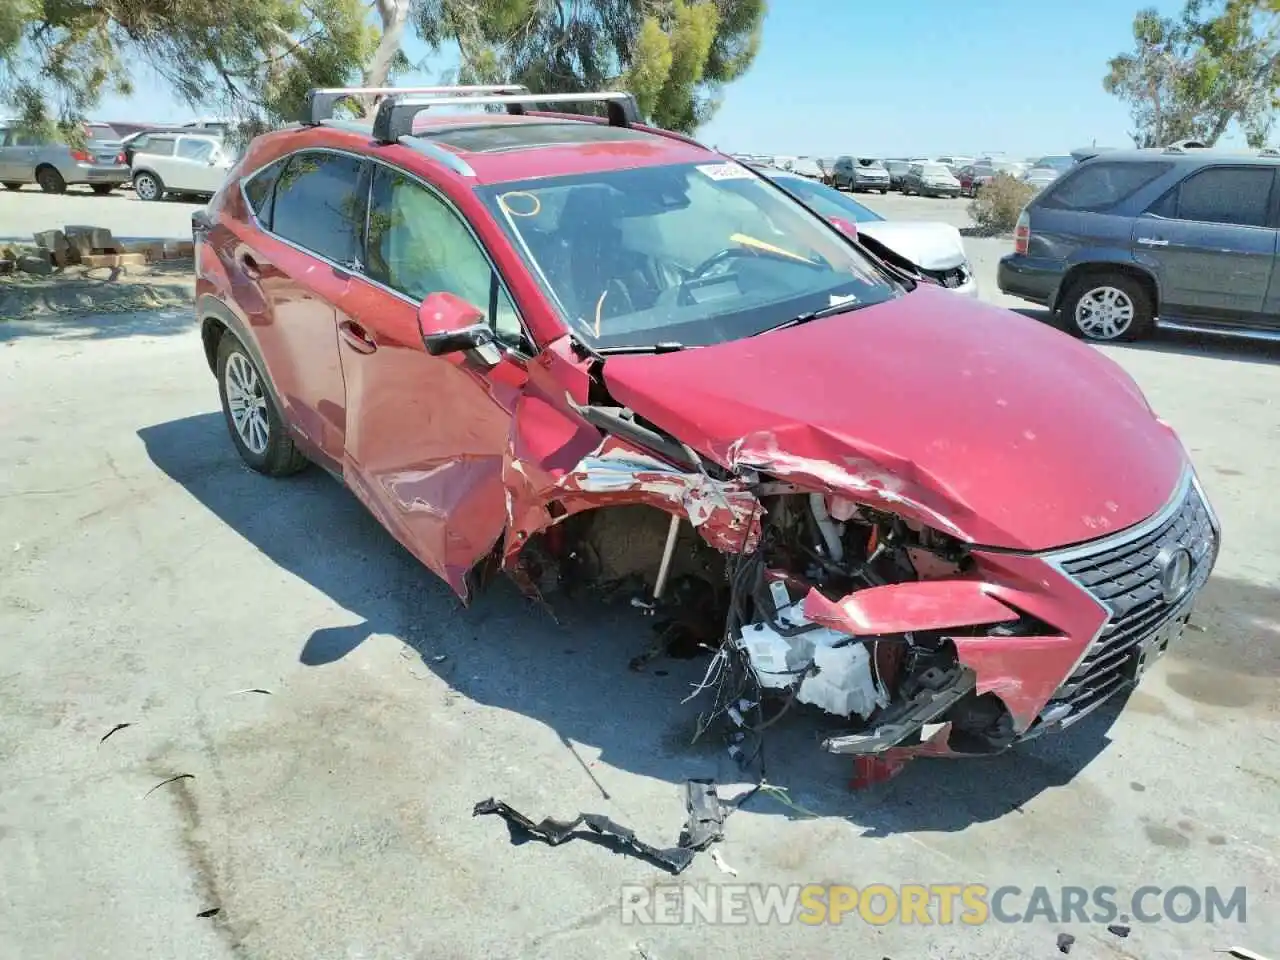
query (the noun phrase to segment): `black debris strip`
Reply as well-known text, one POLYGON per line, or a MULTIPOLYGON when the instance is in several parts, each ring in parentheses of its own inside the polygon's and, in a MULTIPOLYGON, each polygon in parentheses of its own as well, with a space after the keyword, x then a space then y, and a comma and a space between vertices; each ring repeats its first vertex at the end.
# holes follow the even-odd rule
POLYGON ((688 779, 684 785, 687 820, 675 847, 657 847, 641 841, 632 830, 600 814, 581 814, 570 822, 547 817, 537 824, 502 801, 491 798, 475 804, 472 815, 497 814, 506 819, 515 844, 534 837, 554 846, 577 837, 648 861, 679 875, 697 854, 723 838, 725 816, 742 806, 766 785, 763 733, 789 711, 808 669, 800 669, 781 706, 767 716, 766 699, 745 654, 733 641, 755 610, 771 610, 761 550, 747 551, 745 533, 743 547, 734 557, 729 571, 730 604, 721 645, 714 655, 705 676, 685 702, 707 690, 713 690, 713 703, 700 715, 694 741, 719 725, 726 729, 729 754, 743 771, 756 767, 755 784, 730 801, 719 798, 713 779, 688 779))
POLYGON ((739 803, 724 801, 717 795, 715 781, 696 779, 686 781, 684 787, 687 820, 675 846, 659 847, 641 841, 632 830, 603 815, 587 813, 568 821, 545 818, 537 823, 504 802, 491 798, 475 804, 473 815, 497 814, 507 821, 514 843, 521 843, 533 837, 554 846, 576 838, 599 844, 620 853, 638 856, 677 875, 687 868, 697 852, 707 849, 714 842, 724 838, 724 819, 739 803))

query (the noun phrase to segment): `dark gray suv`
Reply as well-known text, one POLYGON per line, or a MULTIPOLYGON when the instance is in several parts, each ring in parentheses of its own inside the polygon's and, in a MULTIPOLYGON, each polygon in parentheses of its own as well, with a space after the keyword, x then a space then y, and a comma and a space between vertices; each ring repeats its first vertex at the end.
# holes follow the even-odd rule
POLYGON ((1277 241, 1280 236, 1280 190, 1275 188, 1280 152, 1232 153, 1193 148, 1175 148, 1108 152, 1075 166, 1028 204, 1015 229, 1015 252, 1000 260, 997 283, 1001 292, 1050 307, 1068 332, 1094 340, 1133 340, 1158 327, 1280 340, 1280 273, 1277 269, 1277 241))

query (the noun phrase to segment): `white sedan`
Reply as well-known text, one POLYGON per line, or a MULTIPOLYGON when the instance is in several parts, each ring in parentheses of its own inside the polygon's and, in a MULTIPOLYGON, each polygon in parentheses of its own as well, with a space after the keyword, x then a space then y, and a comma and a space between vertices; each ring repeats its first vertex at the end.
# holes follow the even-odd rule
POLYGON ((860 236, 869 238, 910 263, 919 274, 963 295, 976 298, 979 292, 977 280, 964 248, 959 229, 949 224, 938 222, 906 221, 888 221, 843 193, 816 181, 785 171, 768 170, 760 172, 828 220, 840 219, 854 224, 860 236))

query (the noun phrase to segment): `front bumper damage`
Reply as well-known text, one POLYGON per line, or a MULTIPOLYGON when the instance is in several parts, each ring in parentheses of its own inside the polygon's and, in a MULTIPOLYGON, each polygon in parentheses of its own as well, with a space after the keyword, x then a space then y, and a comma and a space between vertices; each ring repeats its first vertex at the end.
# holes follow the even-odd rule
POLYGON ((547 570, 587 551, 566 529, 624 505, 662 510, 660 551, 643 572, 648 594, 638 605, 658 612, 682 602, 671 584, 689 569, 718 589, 717 657, 724 659, 711 713, 740 721, 744 707, 759 707, 763 730, 766 714, 804 703, 848 724, 821 741, 829 753, 894 762, 914 756, 984 755, 1072 723, 1136 684, 1147 664, 1177 638, 1217 558, 1220 527, 1189 466, 1165 508, 1138 526, 1066 550, 1039 554, 977 547, 966 534, 964 518, 947 513, 944 504, 875 465, 796 456, 775 436, 744 437, 712 462, 674 440, 641 444, 624 428, 560 443, 551 457, 511 456, 506 466, 508 522, 500 563, 533 596, 548 585, 547 570), (724 566, 705 562, 710 550, 724 566))

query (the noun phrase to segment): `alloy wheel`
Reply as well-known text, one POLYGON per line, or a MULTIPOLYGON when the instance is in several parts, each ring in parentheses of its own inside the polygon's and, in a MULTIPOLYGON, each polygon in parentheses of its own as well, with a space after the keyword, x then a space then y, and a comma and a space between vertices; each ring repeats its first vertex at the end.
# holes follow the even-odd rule
POLYGON ((1080 297, 1074 311, 1074 321, 1077 327, 1085 336, 1099 340, 1113 340, 1123 336, 1132 324, 1135 316, 1135 306, 1132 300, 1124 291, 1112 286, 1100 286, 1090 290, 1080 297))
POLYGON ((227 358, 225 366, 224 383, 228 406, 236 432, 247 449, 255 455, 261 456, 265 453, 270 439, 270 429, 266 407, 267 402, 263 383, 252 363, 243 353, 233 352, 227 358))
POLYGON ((158 184, 154 178, 147 174, 143 174, 134 178, 133 184, 135 193, 140 199, 147 200, 153 200, 157 198, 158 190, 158 184))

